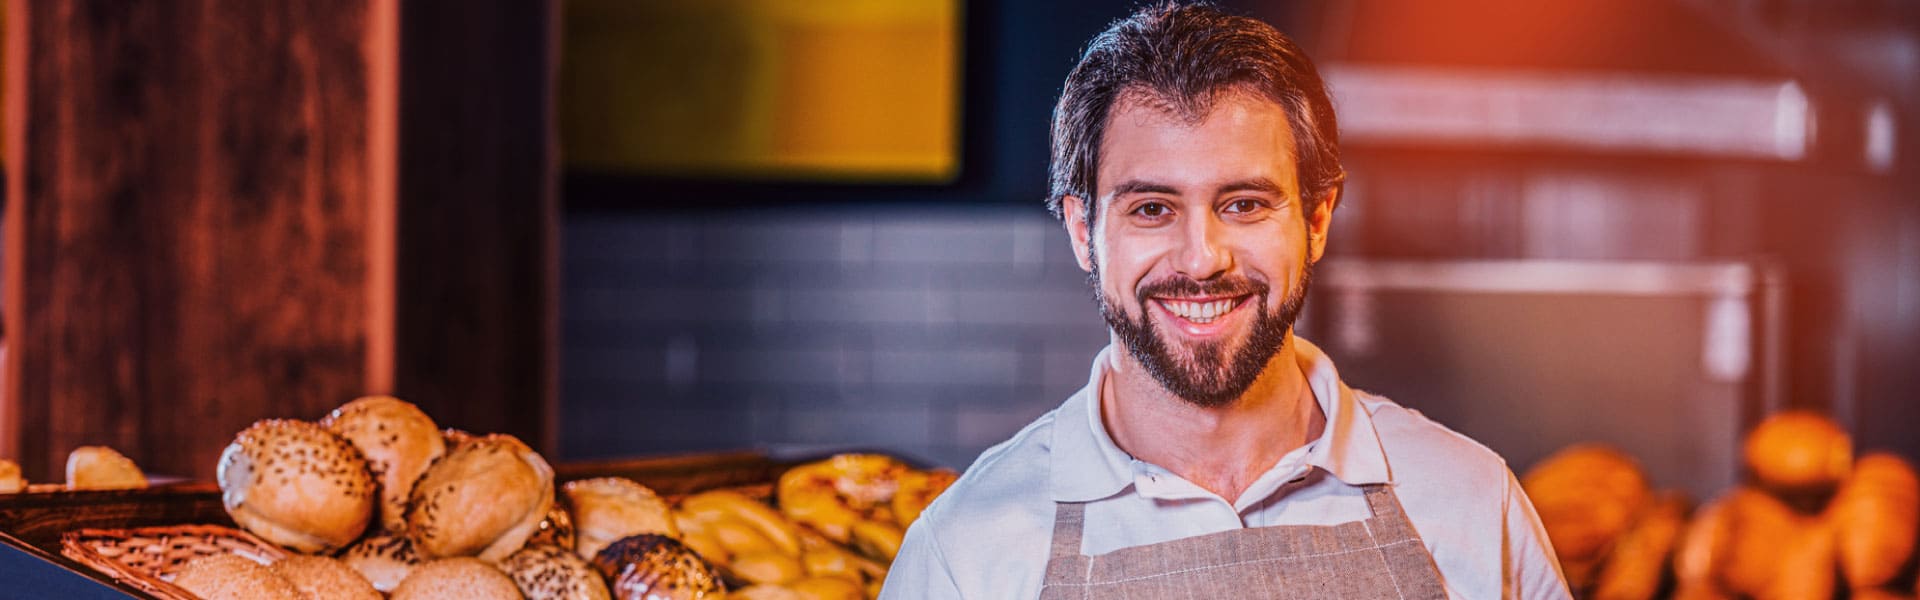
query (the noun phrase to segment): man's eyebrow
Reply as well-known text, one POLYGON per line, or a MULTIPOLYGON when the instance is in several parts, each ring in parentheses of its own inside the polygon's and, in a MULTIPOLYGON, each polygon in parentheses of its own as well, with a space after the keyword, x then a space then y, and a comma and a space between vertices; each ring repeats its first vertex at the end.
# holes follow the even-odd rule
POLYGON ((1116 185, 1111 195, 1117 197, 1132 194, 1159 194, 1178 195, 1178 190, 1172 186, 1164 184, 1138 180, 1128 180, 1116 185))
POLYGON ((1262 192, 1277 195, 1283 194, 1283 189, 1277 184, 1266 177, 1255 178, 1232 181, 1218 187, 1218 194, 1228 194, 1238 192, 1262 192))

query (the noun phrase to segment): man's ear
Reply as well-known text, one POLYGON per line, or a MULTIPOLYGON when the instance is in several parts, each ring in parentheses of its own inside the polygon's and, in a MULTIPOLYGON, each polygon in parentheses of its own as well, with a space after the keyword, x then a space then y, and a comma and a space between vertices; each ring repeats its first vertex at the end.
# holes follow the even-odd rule
POLYGON ((1067 195, 1062 197, 1061 208, 1065 227, 1069 236, 1077 262, 1083 271, 1091 272, 1093 268, 1090 249, 1091 232, 1088 226, 1085 201, 1077 196, 1067 195))
POLYGON ((1336 186, 1327 193, 1326 198, 1312 214, 1306 215, 1306 224, 1309 237, 1309 262, 1317 262, 1323 257, 1334 212, 1337 207, 1341 192, 1341 188, 1336 186))

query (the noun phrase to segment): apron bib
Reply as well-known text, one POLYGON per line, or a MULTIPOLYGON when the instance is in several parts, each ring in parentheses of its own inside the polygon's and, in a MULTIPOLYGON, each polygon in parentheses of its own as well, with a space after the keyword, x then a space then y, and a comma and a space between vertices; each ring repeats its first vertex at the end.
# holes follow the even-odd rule
POLYGON ((1369 519, 1328 526, 1276 526, 1236 529, 1113 551, 1093 557, 1080 554, 1084 519, 1084 503, 1057 502, 1051 552, 1040 594, 1041 600, 1198 598, 1345 599, 1382 598, 1407 599, 1447 598, 1438 569, 1388 484, 1362 485, 1372 515, 1369 519))

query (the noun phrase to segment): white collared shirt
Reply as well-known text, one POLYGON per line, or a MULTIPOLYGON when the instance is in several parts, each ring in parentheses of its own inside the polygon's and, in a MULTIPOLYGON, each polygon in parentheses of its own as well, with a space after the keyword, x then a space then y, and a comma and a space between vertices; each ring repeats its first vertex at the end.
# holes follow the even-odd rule
POLYGON ((1485 447, 1389 400, 1347 388, 1321 350, 1295 335, 1297 360, 1328 423, 1319 438, 1286 454, 1232 503, 1158 466, 1133 459, 1113 442, 1102 422, 1098 399, 1110 347, 1096 356, 1088 385, 1003 443, 987 450, 911 527, 881 594, 884 600, 964 598, 1005 599, 1037 597, 1048 556, 1056 501, 1086 502, 1083 555, 1240 528, 1279 525, 1331 525, 1370 517, 1360 484, 1390 483, 1438 568, 1452 598, 1571 598, 1538 517, 1503 459, 1485 447))

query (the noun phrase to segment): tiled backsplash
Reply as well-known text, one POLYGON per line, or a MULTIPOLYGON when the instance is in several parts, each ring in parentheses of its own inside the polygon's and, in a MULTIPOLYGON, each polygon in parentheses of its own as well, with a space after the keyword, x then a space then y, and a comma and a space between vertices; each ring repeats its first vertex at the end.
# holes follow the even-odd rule
POLYGON ((691 214, 573 214, 564 222, 560 453, 570 459, 745 447, 876 447, 959 468, 1080 388, 1106 333, 1060 226, 1037 205, 971 209, 865 206, 825 209, 770 209, 691 214))

